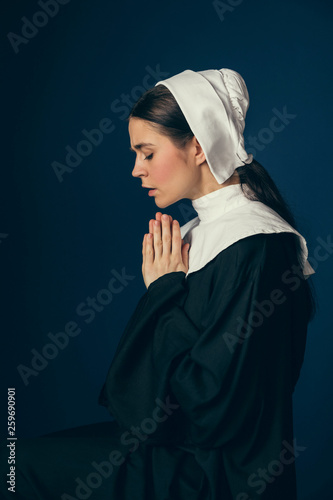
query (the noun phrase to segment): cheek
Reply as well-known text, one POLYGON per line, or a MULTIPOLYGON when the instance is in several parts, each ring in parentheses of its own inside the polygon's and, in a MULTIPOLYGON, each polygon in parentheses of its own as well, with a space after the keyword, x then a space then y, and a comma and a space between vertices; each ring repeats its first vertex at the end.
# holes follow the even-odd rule
POLYGON ((159 182, 166 183, 171 181, 175 179, 180 173, 181 166, 181 162, 180 157, 176 155, 171 155, 159 162, 157 167, 154 173, 154 178, 159 182))
POLYGON ((155 178, 158 183, 167 183, 170 178, 170 170, 167 163, 162 165, 159 165, 159 167, 154 173, 154 180, 155 178))

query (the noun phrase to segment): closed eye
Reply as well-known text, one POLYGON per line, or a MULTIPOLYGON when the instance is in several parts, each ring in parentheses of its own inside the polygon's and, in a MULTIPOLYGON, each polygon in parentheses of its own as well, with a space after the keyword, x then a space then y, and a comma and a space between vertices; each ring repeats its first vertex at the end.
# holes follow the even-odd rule
POLYGON ((151 160, 153 156, 153 153, 152 153, 143 159, 147 160, 151 160))

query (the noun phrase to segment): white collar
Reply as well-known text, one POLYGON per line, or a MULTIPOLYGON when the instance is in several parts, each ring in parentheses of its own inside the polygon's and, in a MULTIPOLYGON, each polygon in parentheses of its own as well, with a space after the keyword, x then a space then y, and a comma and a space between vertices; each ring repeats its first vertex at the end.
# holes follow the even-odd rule
POLYGON ((198 215, 200 223, 206 223, 216 219, 237 206, 244 204, 244 195, 241 189, 241 184, 232 184, 221 188, 220 188, 196 199, 192 200, 192 206, 198 215))
MULTIPOLYGON (((262 202, 249 199, 243 192, 240 184, 233 184, 209 193, 192 201, 192 206, 198 215, 181 227, 181 236, 185 243, 190 243, 189 260, 189 268, 186 276, 202 268, 223 250, 239 240, 252 235, 263 233, 293 232, 299 237, 300 245, 299 259, 306 278, 315 272, 307 260, 308 252, 305 238, 288 223, 276 212, 262 202)), ((244 183, 243 187, 246 192, 252 194, 251 190, 244 183)))

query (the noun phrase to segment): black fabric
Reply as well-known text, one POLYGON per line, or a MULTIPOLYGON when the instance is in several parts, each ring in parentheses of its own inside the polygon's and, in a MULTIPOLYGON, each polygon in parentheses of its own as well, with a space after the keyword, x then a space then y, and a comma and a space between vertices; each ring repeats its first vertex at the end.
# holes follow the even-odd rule
POLYGON ((38 444, 46 459, 38 464, 32 441, 24 443, 24 457, 31 455, 32 460, 22 459, 20 474, 25 477, 24 487, 34 490, 33 495, 21 498, 67 498, 59 496, 65 491, 72 492, 76 475, 84 479, 91 470, 91 462, 101 460, 113 449, 121 450, 123 461, 101 485, 92 490, 90 498, 106 499, 203 500, 296 499, 295 457, 298 453, 293 434, 292 396, 304 357, 307 327, 305 308, 307 301, 306 288, 297 261, 293 233, 255 234, 238 241, 220 253, 202 269, 185 277, 183 272, 169 273, 155 280, 141 298, 126 326, 99 397, 99 403, 105 406, 116 420, 105 426, 98 424, 105 438, 94 437, 93 427, 87 425, 88 436, 58 436, 38 438, 38 444))

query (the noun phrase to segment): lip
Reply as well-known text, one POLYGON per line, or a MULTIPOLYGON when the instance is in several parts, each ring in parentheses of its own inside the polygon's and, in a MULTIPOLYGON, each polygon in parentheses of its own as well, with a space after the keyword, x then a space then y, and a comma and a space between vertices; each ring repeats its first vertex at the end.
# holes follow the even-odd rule
POLYGON ((142 185, 143 188, 145 188, 149 189, 148 194, 149 196, 153 196, 154 195, 156 190, 158 189, 156 188, 150 188, 152 187, 142 185))

